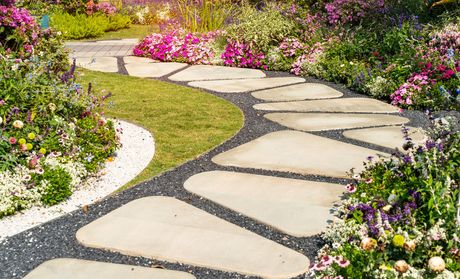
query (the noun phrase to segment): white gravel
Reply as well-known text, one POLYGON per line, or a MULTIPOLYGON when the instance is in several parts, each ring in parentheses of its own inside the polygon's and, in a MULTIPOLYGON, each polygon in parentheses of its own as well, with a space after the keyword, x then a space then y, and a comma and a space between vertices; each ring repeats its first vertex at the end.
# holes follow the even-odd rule
POLYGON ((122 121, 117 121, 117 128, 121 128, 123 132, 119 133, 118 132, 122 145, 117 152, 117 155, 112 162, 107 162, 105 168, 101 171, 99 176, 89 179, 87 183, 81 188, 75 191, 71 197, 66 202, 50 207, 34 207, 12 216, 6 217, 0 220, 0 240, 31 228, 93 203, 109 195, 136 177, 150 162, 153 158, 155 149, 155 143, 152 135, 146 130, 133 124, 122 121))

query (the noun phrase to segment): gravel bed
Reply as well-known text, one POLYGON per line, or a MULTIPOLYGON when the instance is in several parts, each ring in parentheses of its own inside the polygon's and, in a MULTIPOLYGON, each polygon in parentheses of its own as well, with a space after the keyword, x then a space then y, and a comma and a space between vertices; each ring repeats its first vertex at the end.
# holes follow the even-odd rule
POLYGON ((4 218, 0 220, 0 240, 24 231, 81 208, 86 205, 94 203, 109 195, 133 179, 147 166, 154 156, 155 146, 153 136, 146 130, 133 124, 123 121, 116 121, 116 129, 122 145, 118 150, 114 160, 106 163, 105 168, 97 175, 88 179, 80 188, 76 190, 68 200, 60 204, 50 207, 34 207, 12 216, 4 218))
MULTIPOLYGON (((236 171, 249 173, 336 183, 347 183, 347 179, 340 179, 310 175, 306 176, 287 172, 275 172, 262 170, 225 167, 214 164, 211 160, 214 156, 271 132, 289 129, 263 118, 265 112, 255 111, 251 106, 263 102, 246 93, 223 94, 214 92, 209 92, 233 103, 244 112, 245 120, 244 127, 232 138, 223 144, 195 159, 125 191, 109 197, 89 207, 89 211, 78 210, 25 232, 13 236, 0 243, 0 264, 2 268, 0 278, 6 278, 11 279, 20 278, 46 260, 61 257, 66 257, 145 266, 154 266, 190 272, 200 279, 231 278, 253 278, 242 275, 175 263, 170 263, 142 258, 125 256, 117 253, 84 247, 77 242, 75 234, 78 229, 124 204, 139 198, 149 196, 171 196, 204 210, 214 215, 306 255, 313 261, 316 251, 323 245, 319 236, 297 238, 280 232, 233 211, 220 206, 210 201, 188 192, 183 187, 183 183, 190 177, 201 172, 216 170, 236 171)), ((404 111, 400 115, 411 119, 410 125, 420 127, 426 127, 427 123, 426 118, 422 112, 410 112, 404 111)), ((346 97, 366 97, 354 93, 334 84, 313 79, 306 79, 310 82, 318 82, 329 85, 343 92, 346 97)), ((352 142, 341 136, 341 131, 313 133, 342 141, 352 142)), ((285 76, 285 73, 267 72, 268 76, 285 76)), ((388 152, 388 149, 372 145, 373 149, 388 152)), ((357 141, 351 143, 366 147, 371 146, 357 141)), ((120 72, 126 74, 126 70, 121 66, 120 72)), ((160 80, 167 80, 166 76, 160 80)))

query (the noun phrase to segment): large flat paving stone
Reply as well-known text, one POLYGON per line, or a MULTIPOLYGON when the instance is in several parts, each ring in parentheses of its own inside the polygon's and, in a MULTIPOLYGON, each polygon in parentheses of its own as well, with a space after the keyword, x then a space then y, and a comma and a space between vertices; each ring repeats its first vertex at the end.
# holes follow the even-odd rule
POLYGON ((186 181, 184 186, 187 190, 254 219, 288 234, 298 237, 304 237, 318 234, 326 229, 327 225, 334 218, 330 211, 335 202, 339 201, 344 188, 342 185, 301 180, 222 171, 213 171, 195 175, 186 181))
POLYGON ((295 101, 299 100, 320 99, 340 98, 344 94, 328 86, 322 84, 316 83, 304 83, 300 84, 277 88, 254 92, 252 95, 256 98, 267 101, 295 101))
POLYGON ((376 126, 397 125, 405 124, 409 122, 409 119, 393 115, 375 114, 355 114, 333 113, 269 113, 264 116, 265 118, 290 128, 303 131, 319 131, 358 128, 376 126))
POLYGON ((76 58, 76 65, 83 68, 95 71, 106 72, 111 72, 113 73, 118 72, 118 62, 116 57, 82 57, 80 58, 76 58))
POLYGON ((343 99, 317 100, 307 101, 282 102, 258 104, 254 105, 254 108, 258 110, 273 111, 288 111, 311 112, 325 112, 366 113, 394 113, 398 112, 398 108, 389 104, 374 99, 364 98, 345 98, 343 99))
MULTIPOLYGON (((383 127, 377 128, 362 129, 346 131, 343 133, 345 137, 360 141, 394 149, 395 148, 401 148, 405 142, 401 127, 383 127)), ((421 144, 426 140, 426 136, 424 132, 419 128, 407 127, 409 130, 409 135, 413 142, 417 144, 421 144)))
POLYGON ((188 65, 184 63, 178 63, 172 62, 168 63, 159 62, 155 63, 131 63, 124 65, 129 75, 132 76, 149 78, 159 78, 186 67, 188 65))
POLYGON ((186 203, 170 197, 148 197, 132 201, 84 227, 77 232, 77 239, 85 246, 110 250, 133 256, 140 256, 173 262, 177 262, 227 271, 231 271, 269 278, 290 278, 306 272, 309 266, 309 259, 299 253, 201 210, 186 203))
POLYGON ((264 72, 255 69, 241 68, 219 66, 207 65, 196 65, 188 68, 169 77, 170 80, 177 81, 192 81, 215 80, 239 79, 256 78, 262 78, 266 76, 264 72))
POLYGON ((108 263, 74 259, 61 258, 48 261, 39 266, 25 277, 23 279, 108 279, 127 279, 131 278, 140 279, 195 279, 193 275, 183 272, 173 271, 161 269, 143 267, 108 263))
POLYGON ((200 88, 223 93, 242 93, 252 91, 265 89, 294 84, 304 82, 305 79, 297 77, 279 77, 277 78, 240 79, 230 80, 224 80, 202 81, 196 81, 188 83, 189 86, 200 88))
POLYGON ((370 156, 377 156, 377 154, 390 155, 383 153, 379 153, 373 150, 302 132, 294 131, 280 131, 268 134, 228 151, 215 156, 212 161, 220 165, 288 172, 298 173, 308 175, 318 175, 342 178, 347 177, 346 172, 353 168, 359 172, 363 170, 363 162, 370 156))
POLYGON ((152 59, 144 57, 130 56, 125 56, 124 58, 123 56, 123 61, 125 64, 142 63, 151 63, 156 62, 152 59))

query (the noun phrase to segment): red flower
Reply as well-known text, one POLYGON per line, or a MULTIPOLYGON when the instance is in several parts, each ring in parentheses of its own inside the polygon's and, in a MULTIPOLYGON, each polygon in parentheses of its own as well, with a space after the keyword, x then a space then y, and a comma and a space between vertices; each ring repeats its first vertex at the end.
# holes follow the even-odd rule
POLYGON ((12 145, 16 144, 17 143, 17 139, 13 137, 10 137, 9 139, 9 143, 12 145))

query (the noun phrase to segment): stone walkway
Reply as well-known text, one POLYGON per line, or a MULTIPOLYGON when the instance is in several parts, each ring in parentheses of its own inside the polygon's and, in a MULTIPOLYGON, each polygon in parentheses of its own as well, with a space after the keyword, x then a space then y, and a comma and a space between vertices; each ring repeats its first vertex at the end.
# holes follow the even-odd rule
MULTIPOLYGON (((362 170, 363 163, 368 157, 388 156, 391 149, 402 146, 401 124, 417 125, 417 120, 399 116, 396 108, 379 101, 341 92, 329 86, 294 76, 278 76, 258 70, 208 66, 190 66, 179 63, 156 63, 144 58, 128 57, 107 47, 96 50, 97 43, 92 43, 95 50, 70 44, 80 66, 99 71, 127 73, 132 76, 147 78, 159 78, 206 90, 234 102, 242 108, 246 117, 245 128, 232 140, 203 157, 180 168, 126 192, 135 193, 139 198, 132 198, 123 192, 120 197, 114 197, 107 209, 99 209, 91 216, 78 217, 79 222, 71 229, 80 245, 72 244, 79 258, 88 253, 108 253, 105 262, 121 262, 114 253, 125 256, 123 263, 132 263, 132 256, 158 260, 169 268, 187 272, 171 271, 72 259, 46 261, 28 275, 28 279, 51 278, 196 278, 242 278, 253 276, 267 278, 300 278, 307 272, 314 254, 319 246, 317 235, 333 220, 331 209, 340 199, 347 181, 346 174, 350 169, 362 170), (170 183, 175 184, 176 175, 180 189, 173 195, 166 189, 170 183), (163 180, 165 192, 154 190, 163 180)), ((414 129, 412 136, 416 141, 424 138, 422 130, 414 129)))

